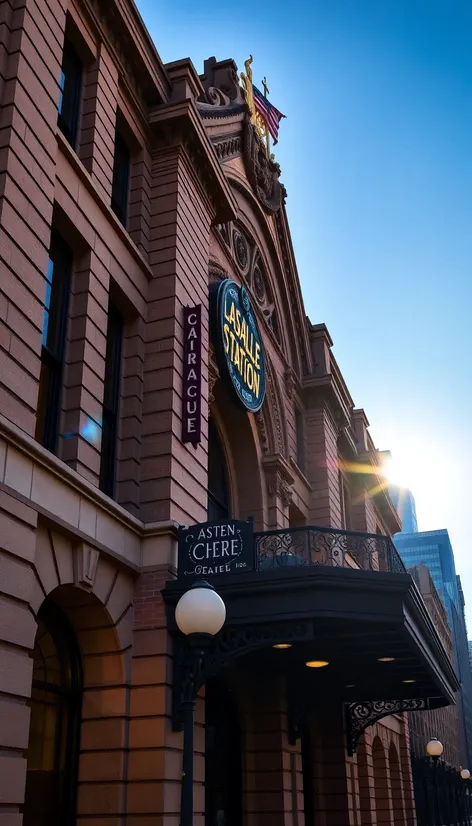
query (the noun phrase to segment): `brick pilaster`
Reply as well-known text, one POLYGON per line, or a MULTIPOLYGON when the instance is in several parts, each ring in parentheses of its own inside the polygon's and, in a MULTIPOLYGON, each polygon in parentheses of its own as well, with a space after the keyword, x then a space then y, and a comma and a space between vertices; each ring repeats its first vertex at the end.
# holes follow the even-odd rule
POLYGON ((324 706, 312 720, 314 752, 313 758, 315 785, 315 822, 320 822, 327 826, 354 826, 355 822, 354 807, 355 797, 352 793, 351 775, 353 759, 347 757, 345 745, 345 736, 342 704, 331 707, 324 706))
POLYGON ((63 435, 61 454, 64 461, 95 484, 98 484, 100 469, 101 428, 105 371, 106 337, 108 311, 109 275, 94 253, 90 252, 82 259, 73 275, 70 314, 69 337, 64 383, 64 400, 63 435))
POLYGON ((312 486, 313 491, 311 500, 310 515, 311 524, 343 528, 339 479, 337 439, 337 429, 328 409, 324 407, 308 408, 305 415, 305 426, 307 453, 306 474, 312 486))
POLYGON ((0 124, 0 168, 0 268, 2 272, 0 299, 0 390, 4 414, 32 436, 35 430, 35 416, 40 370, 41 339, 46 275, 54 194, 57 110, 59 95, 59 81, 66 14, 66 0, 45 0, 40 4, 28 0, 20 4, 2 3, 2 48, 0 58, 2 105, 0 124))
POLYGON ((118 88, 118 71, 104 43, 101 43, 98 56, 95 65, 88 70, 85 80, 82 129, 82 139, 80 153, 85 166, 91 174, 103 197, 108 204, 111 200, 118 88))
POLYGON ((183 147, 172 147, 156 153, 153 160, 153 175, 150 262, 156 275, 149 286, 144 369, 143 434, 141 469, 141 517, 145 522, 171 518, 183 524, 204 520, 206 516, 207 494, 207 422, 202 414, 202 441, 197 447, 181 444, 183 330, 182 319, 184 306, 202 304, 202 412, 207 410, 208 320, 208 261, 211 214, 194 174, 190 160, 183 147))

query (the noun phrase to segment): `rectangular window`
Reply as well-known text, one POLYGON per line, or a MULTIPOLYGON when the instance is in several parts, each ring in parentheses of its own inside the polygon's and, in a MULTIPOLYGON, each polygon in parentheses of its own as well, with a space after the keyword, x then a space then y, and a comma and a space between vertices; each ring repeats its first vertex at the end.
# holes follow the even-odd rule
POLYGON ((75 149, 76 145, 80 111, 82 80, 83 67, 80 59, 70 42, 66 39, 63 54, 60 82, 60 96, 58 108, 58 126, 71 146, 75 149))
POLYGON ((118 131, 116 131, 115 136, 114 162, 113 169, 112 196, 111 207, 114 212, 122 224, 126 226, 128 203, 131 156, 128 146, 118 131))
POLYGON ((350 492, 346 481, 341 471, 339 474, 339 478, 342 518, 343 525, 345 530, 350 530, 352 525, 351 516, 351 511, 350 492))
POLYGON ((303 472, 305 472, 305 460, 304 437, 304 432, 303 415, 298 409, 295 412, 296 445, 296 458, 299 469, 303 472))
POLYGON ((116 461, 120 398, 121 356, 124 322, 121 314, 114 304, 110 301, 109 305, 107 337, 103 410, 100 479, 100 489, 109 496, 114 496, 116 466, 116 461))
POLYGON ((53 233, 51 242, 46 280, 46 289, 41 356, 41 368, 36 429, 36 439, 52 452, 56 452, 58 438, 61 407, 62 379, 72 264, 72 252, 59 236, 53 233))

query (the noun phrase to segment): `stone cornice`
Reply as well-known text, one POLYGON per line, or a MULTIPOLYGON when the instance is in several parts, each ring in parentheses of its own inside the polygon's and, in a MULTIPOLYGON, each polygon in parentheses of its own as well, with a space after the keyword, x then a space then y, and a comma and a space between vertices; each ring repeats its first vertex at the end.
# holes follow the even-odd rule
POLYGON ((164 140, 164 145, 171 145, 177 142, 185 145, 192 156, 198 177, 202 184, 208 185, 207 192, 213 207, 216 223, 224 222, 235 218, 238 209, 236 200, 220 166, 216 152, 208 138, 206 131, 194 100, 188 98, 183 100, 179 100, 159 106, 150 111, 149 116, 150 125, 157 131, 164 140))
POLYGON ((122 77, 128 84, 140 103, 149 104, 158 100, 166 101, 170 94, 171 86, 162 62, 151 38, 135 5, 127 0, 82 0, 101 37, 112 51, 121 71, 122 77))

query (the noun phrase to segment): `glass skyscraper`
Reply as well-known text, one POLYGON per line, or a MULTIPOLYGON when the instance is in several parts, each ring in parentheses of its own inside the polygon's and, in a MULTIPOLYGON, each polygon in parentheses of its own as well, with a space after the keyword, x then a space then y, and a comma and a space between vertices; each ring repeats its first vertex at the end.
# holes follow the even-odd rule
POLYGON ((402 529, 401 534, 405 533, 412 534, 418 531, 415 500, 410 490, 396 486, 390 485, 388 490, 392 502, 402 521, 402 529))
POLYGON ((453 550, 447 529, 432 531, 395 534, 393 541, 407 569, 423 563, 428 569, 447 612, 448 620, 452 632, 454 655, 454 665, 461 684, 461 697, 462 713, 468 749, 469 765, 472 765, 472 677, 469 661, 469 652, 464 610, 464 599, 460 579, 456 574, 453 550))

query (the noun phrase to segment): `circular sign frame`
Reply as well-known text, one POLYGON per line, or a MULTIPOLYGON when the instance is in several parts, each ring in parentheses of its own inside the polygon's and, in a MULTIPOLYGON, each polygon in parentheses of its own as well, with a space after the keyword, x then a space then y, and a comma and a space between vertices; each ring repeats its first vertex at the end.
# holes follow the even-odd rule
POLYGON ((255 413, 261 409, 265 398, 266 378, 264 345, 247 290, 229 278, 217 284, 212 285, 210 292, 210 306, 212 325, 212 337, 220 375, 225 381, 236 404, 247 411, 255 413))

